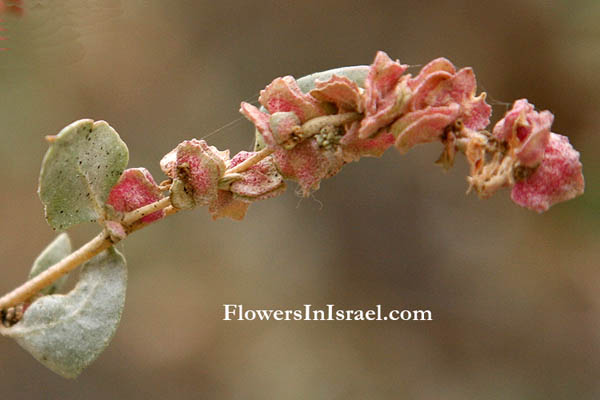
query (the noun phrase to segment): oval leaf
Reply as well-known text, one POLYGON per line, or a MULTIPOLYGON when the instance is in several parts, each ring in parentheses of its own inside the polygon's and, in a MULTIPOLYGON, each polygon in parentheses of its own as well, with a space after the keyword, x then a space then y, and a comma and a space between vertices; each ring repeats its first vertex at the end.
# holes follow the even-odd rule
POLYGON ((103 121, 95 122, 89 119, 77 121, 67 126, 56 136, 51 137, 51 145, 44 158, 41 171, 38 191, 45 208, 46 219, 52 228, 62 230, 82 222, 94 221, 104 217, 104 205, 111 190, 128 164, 128 149, 115 130, 103 121))
POLYGON ((51 295, 40 298, 27 309, 22 320, 11 328, 0 328, 1 333, 12 338, 44 365, 56 373, 67 378, 75 378, 98 357, 111 340, 119 323, 125 299, 127 276, 125 259, 116 249, 109 248, 84 264, 79 281, 73 290, 66 295, 51 295))
MULTIPOLYGON (((67 256, 72 252, 72 248, 70 240, 66 233, 62 233, 44 249, 35 261, 32 267, 28 278, 31 279, 41 273, 67 256)), ((44 294, 52 294, 60 290, 61 288, 66 282, 68 275, 64 275, 52 284, 41 291, 40 292, 44 294)))
POLYGON ((306 93, 315 88, 315 80, 323 81, 327 81, 334 75, 347 78, 356 83, 359 87, 364 88, 364 83, 369 70, 369 66, 362 65, 360 66, 354 66, 337 68, 315 73, 302 77, 297 80, 297 84, 304 93, 306 93))

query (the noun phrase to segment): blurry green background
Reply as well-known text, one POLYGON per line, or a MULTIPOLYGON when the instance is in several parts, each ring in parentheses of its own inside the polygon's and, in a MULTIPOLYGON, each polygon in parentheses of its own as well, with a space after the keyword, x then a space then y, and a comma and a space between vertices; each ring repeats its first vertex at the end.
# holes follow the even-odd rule
MULTIPOLYGON (((506 190, 486 202, 465 194, 467 167, 462 158, 447 175, 433 164, 442 148, 436 144, 417 147, 404 157, 391 149, 384 157, 351 164, 307 200, 295 196, 293 183, 284 196, 252 205, 244 222, 212 221, 205 208, 182 213, 130 237, 123 246, 129 262, 129 292, 121 325, 110 347, 74 382, 49 372, 11 340, 0 338, 0 396, 4 399, 188 399, 600 399, 600 159, 600 73, 600 2, 596 1, 306 1, 34 1, 31 11, 18 21, 5 21, 8 51, 0 52, 0 215, 1 293, 22 283, 34 258, 55 235, 44 221, 42 207, 35 192, 40 163, 47 146, 42 138, 84 117, 108 120, 129 146, 132 167, 145 166, 160 180, 159 158, 186 138, 200 138, 237 119, 235 123, 207 138, 209 143, 234 152, 250 149, 254 128, 238 114, 240 100, 256 101, 259 90, 276 77, 290 74, 296 77, 339 66, 369 64, 380 49, 410 65, 413 73, 432 59, 444 55, 460 67, 472 66, 494 109, 493 122, 504 113, 507 103, 522 97, 556 114, 553 131, 567 135, 582 155, 587 194, 540 215, 513 205, 506 190), (241 304, 247 309, 317 307, 330 303, 339 308, 431 309, 433 322, 223 322, 224 303, 241 304)), ((81 245, 98 229, 93 225, 73 230, 74 244, 81 245)))

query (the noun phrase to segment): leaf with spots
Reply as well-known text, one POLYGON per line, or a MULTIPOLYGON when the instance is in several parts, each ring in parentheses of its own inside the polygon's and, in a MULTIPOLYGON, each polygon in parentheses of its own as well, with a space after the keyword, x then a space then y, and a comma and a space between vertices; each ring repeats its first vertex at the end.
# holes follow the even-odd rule
MULTIPOLYGON (((29 275, 29 279, 31 279, 43 272, 66 257, 72 252, 72 248, 70 240, 66 233, 62 233, 44 249, 35 261, 29 275)), ((52 294, 60 290, 66 282, 68 275, 64 275, 49 286, 42 290, 41 293, 46 294, 52 294)))
POLYGON ((58 294, 41 297, 26 310, 22 320, 10 328, 0 327, 0 333, 12 338, 42 364, 56 373, 67 378, 75 378, 96 359, 112 339, 119 323, 125 299, 127 276, 125 259, 116 249, 109 248, 84 264, 79 281, 73 290, 65 295, 58 294))
POLYGON ((104 205, 111 189, 120 177, 128 162, 128 149, 115 130, 103 121, 93 121, 89 119, 73 122, 51 138, 51 145, 44 158, 41 171, 38 191, 45 208, 46 219, 52 228, 60 230, 66 229, 73 225, 84 222, 93 222, 104 217, 104 205))

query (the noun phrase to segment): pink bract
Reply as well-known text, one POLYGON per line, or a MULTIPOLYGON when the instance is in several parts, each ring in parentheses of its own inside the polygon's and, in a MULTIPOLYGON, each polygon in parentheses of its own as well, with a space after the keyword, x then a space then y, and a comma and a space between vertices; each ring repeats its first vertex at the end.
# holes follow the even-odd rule
POLYGON ((215 219, 227 217, 238 221, 244 218, 250 203, 240 200, 235 199, 233 195, 230 191, 223 190, 219 190, 216 200, 209 205, 209 211, 213 219, 215 219))
MULTIPOLYGON (((285 190, 285 182, 275 167, 271 158, 265 158, 242 173, 242 178, 231 183, 230 191, 235 195, 234 197, 240 199, 244 199, 248 201, 259 200, 274 197, 281 193, 285 190)), ((230 162, 229 167, 231 168, 246 160, 256 153, 253 152, 240 151, 230 162)))
POLYGON ((524 207, 540 212, 546 211, 553 204, 571 199, 583 193, 584 189, 584 179, 582 173, 582 165, 579 160, 579 154, 571 145, 567 137, 553 133, 551 133, 544 154, 542 162, 536 170, 528 179, 516 183, 512 190, 511 197, 514 202, 524 207))
POLYGON ((242 103, 241 112, 256 125, 266 144, 273 152, 272 157, 275 165, 284 178, 296 180, 305 196, 318 189, 321 180, 337 173, 345 163, 357 160, 364 156, 380 156, 394 143, 402 154, 417 144, 439 141, 443 141, 444 149, 438 163, 446 168, 452 166, 456 151, 464 151, 471 166, 470 185, 484 198, 502 187, 509 186, 527 174, 533 174, 524 182, 518 182, 513 191, 516 201, 538 210, 547 208, 549 204, 576 196, 584 189, 580 163, 571 161, 576 152, 568 145, 572 152, 562 151, 563 159, 555 155, 558 148, 556 139, 552 146, 548 146, 553 115, 547 111, 538 112, 524 99, 516 101, 512 108, 494 127, 493 136, 484 130, 489 124, 491 108, 485 101, 486 93, 477 94, 477 84, 472 68, 457 69, 445 58, 435 59, 423 67, 416 77, 404 73, 407 67, 392 59, 383 52, 378 52, 367 73, 363 90, 353 81, 346 77, 334 75, 326 81, 315 81, 315 88, 307 94, 303 94, 292 77, 277 78, 261 92, 260 102, 269 112, 263 112, 250 104, 242 103), (311 137, 303 135, 303 124, 312 118, 348 112, 361 114, 359 120, 333 127, 327 127, 311 137), (542 190, 542 181, 558 170, 562 171, 562 181, 552 181, 542 190), (534 194, 545 192, 538 200, 534 201, 534 194), (564 169, 557 168, 560 162, 566 163, 564 169), (565 183, 572 178, 572 187, 565 183), (531 189, 530 195, 521 194, 531 189))
POLYGON ((276 79, 263 90, 260 93, 259 101, 271 114, 282 111, 285 112, 291 111, 295 113, 302 122, 304 122, 313 118, 326 114, 320 103, 316 99, 309 95, 303 93, 297 84, 294 78, 290 76, 276 79))
POLYGON ((386 53, 379 51, 376 56, 374 61, 370 68, 365 81, 364 101, 365 115, 361 122, 358 136, 362 139, 366 138, 372 135, 382 128, 388 125, 401 115, 408 92, 400 79, 408 66, 400 64, 398 61, 393 61, 386 53))
POLYGON ((358 85, 346 77, 341 77, 334 74, 328 81, 315 81, 315 88, 309 92, 311 96, 322 102, 329 102, 335 104, 339 112, 355 111, 361 113, 364 111, 364 103, 358 85))
POLYGON ((270 115, 263 112, 253 105, 245 102, 241 103, 240 111, 256 128, 260 132, 266 144, 272 146, 277 144, 275 138, 271 132, 270 125, 270 115))
POLYGON ((381 157, 385 151, 395 143, 396 137, 390 132, 382 130, 372 137, 364 139, 358 138, 360 122, 354 122, 340 141, 342 149, 344 162, 350 162, 357 161, 362 157, 381 157))
POLYGON ((455 67, 446 58, 439 58, 425 65, 417 77, 409 79, 407 83, 413 93, 409 106, 411 111, 421 110, 430 107, 437 107, 448 106, 452 104, 458 104, 460 108, 459 116, 466 127, 475 130, 484 129, 489 123, 489 118, 491 114, 491 108, 485 101, 485 93, 475 96, 477 86, 475 76, 472 69, 467 67, 456 72, 455 67))
POLYGON ((534 167, 540 163, 544 157, 544 152, 550 140, 550 131, 554 116, 548 111, 538 112, 534 110, 534 106, 525 99, 521 99, 514 102, 513 106, 495 126, 493 130, 493 134, 498 140, 507 142, 512 152, 522 165, 530 167, 534 167))
POLYGON ((286 178, 296 180, 300 186, 304 196, 308 196, 311 191, 318 190, 321 180, 334 175, 340 170, 344 163, 341 151, 335 152, 321 149, 314 139, 310 139, 302 142, 289 151, 281 148, 275 151, 272 156, 280 173, 286 178))
MULTIPOLYGON (((123 212, 129 212, 162 199, 161 191, 150 174, 145 168, 133 168, 125 170, 109 194, 107 204, 111 205, 116 211, 123 212)), ((141 221, 146 222, 151 222, 164 217, 164 210, 159 210, 142 218, 141 221)))
POLYGON ((422 110, 410 112, 399 119, 391 126, 391 131, 396 137, 396 148, 403 154, 416 144, 425 143, 439 140, 443 133, 445 128, 455 122, 458 117, 460 112, 459 104, 453 103, 448 106, 434 107, 428 107, 422 110))
POLYGON ((191 186, 194 200, 198 205, 208 205, 216 198, 217 194, 218 181, 223 175, 226 168, 225 161, 214 147, 208 145, 204 140, 194 140, 182 142, 177 148, 177 168, 178 178, 191 186))

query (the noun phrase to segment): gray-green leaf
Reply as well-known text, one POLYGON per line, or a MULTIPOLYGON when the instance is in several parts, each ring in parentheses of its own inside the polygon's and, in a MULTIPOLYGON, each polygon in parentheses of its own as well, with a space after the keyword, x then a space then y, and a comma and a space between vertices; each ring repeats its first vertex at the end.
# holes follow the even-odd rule
POLYGON ((327 81, 334 75, 345 77, 355 82, 362 89, 369 70, 369 66, 360 65, 362 66, 353 66, 337 68, 315 73, 302 77, 297 80, 297 84, 304 93, 306 93, 315 88, 315 80, 323 81, 327 81))
POLYGON ((55 294, 42 297, 33 303, 26 311, 22 320, 10 328, 1 328, 0 333, 13 338, 39 361, 53 371, 67 378, 75 378, 98 357, 111 340, 119 323, 125 299, 127 276, 125 259, 116 249, 109 248, 84 264, 79 281, 73 290, 66 295, 55 294))
POLYGON ((91 118, 74 122, 63 129, 54 137, 42 163, 38 192, 45 207, 45 213, 48 223, 55 229, 62 230, 82 222, 95 221, 104 216, 104 206, 110 191, 128 164, 128 149, 115 130, 103 121, 94 122, 91 118))
MULTIPOLYGON (((29 275, 29 279, 31 279, 66 257, 72 252, 72 248, 70 240, 66 233, 62 233, 44 249, 34 262, 29 275)), ((68 275, 65 275, 40 292, 44 294, 52 294, 60 290, 61 288, 66 282, 68 275)))

